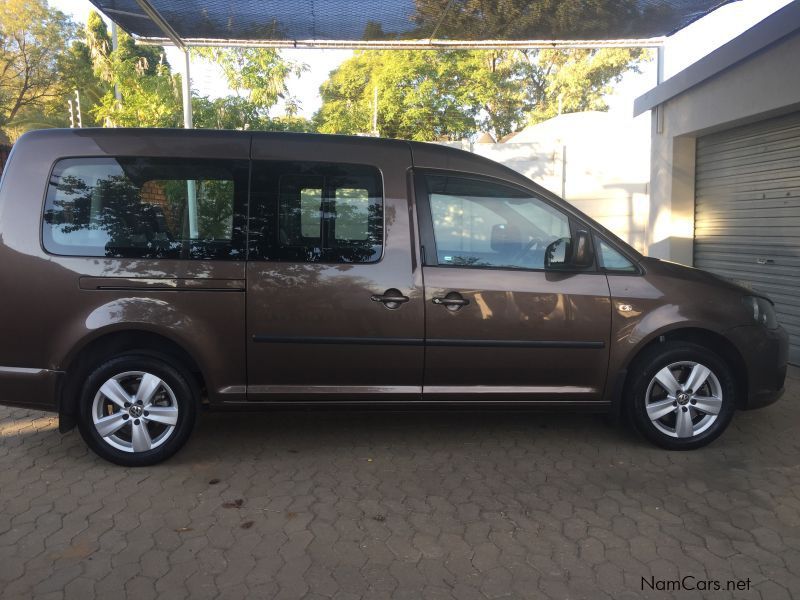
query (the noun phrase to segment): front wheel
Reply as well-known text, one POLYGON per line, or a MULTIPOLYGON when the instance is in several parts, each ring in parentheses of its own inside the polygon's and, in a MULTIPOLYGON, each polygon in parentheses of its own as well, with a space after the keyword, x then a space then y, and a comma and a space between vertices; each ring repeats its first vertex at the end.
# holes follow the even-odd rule
POLYGON ((709 444, 725 430, 732 419, 736 403, 736 386, 730 368, 717 354, 700 345, 682 342, 665 342, 651 348, 633 366, 636 374, 628 387, 627 399, 634 425, 648 439, 661 447, 672 450, 695 449, 709 444))
POLYGON ((157 358, 145 355, 126 355, 107 361, 90 374, 84 385, 80 400, 78 426, 82 436, 91 449, 104 459, 125 466, 147 466, 165 460, 183 446, 192 430, 197 410, 197 395, 189 377, 179 369, 157 358))

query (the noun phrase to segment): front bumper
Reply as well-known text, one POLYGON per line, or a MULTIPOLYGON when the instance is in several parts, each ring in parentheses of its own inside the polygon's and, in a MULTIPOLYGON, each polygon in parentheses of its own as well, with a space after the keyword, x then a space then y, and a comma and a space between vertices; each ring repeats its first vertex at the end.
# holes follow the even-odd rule
POLYGON ((754 409, 769 405, 778 400, 783 393, 787 371, 789 338, 786 330, 781 327, 771 330, 759 325, 737 327, 726 334, 736 346, 744 359, 747 372, 748 387, 746 400, 740 407, 744 409, 754 409))
POLYGON ((0 366, 0 405, 4 405, 48 411, 57 411, 57 393, 61 372, 50 370, 0 366))

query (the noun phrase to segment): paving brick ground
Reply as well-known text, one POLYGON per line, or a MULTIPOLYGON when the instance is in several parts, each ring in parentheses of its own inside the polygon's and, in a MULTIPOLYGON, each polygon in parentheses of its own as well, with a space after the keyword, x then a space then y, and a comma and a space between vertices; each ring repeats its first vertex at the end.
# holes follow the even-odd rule
POLYGON ((56 420, 42 413, 0 408, 0 598, 283 598, 336 599, 631 598, 760 598, 771 600, 800 596, 800 376, 793 370, 789 391, 781 402, 765 410, 737 414, 731 429, 707 450, 671 454, 652 447, 632 434, 609 427, 597 416, 485 413, 345 413, 205 414, 187 447, 168 463, 150 469, 125 469, 107 464, 88 452, 76 432, 59 435, 56 420), (642 590, 642 578, 672 579, 705 580, 751 579, 750 591, 701 593, 642 590))

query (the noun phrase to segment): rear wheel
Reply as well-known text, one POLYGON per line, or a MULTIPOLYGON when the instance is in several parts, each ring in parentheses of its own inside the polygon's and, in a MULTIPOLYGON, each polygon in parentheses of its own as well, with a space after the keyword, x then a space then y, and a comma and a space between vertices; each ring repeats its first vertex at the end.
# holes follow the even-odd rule
POLYGON ((158 358, 145 355, 126 355, 108 361, 91 373, 84 385, 79 406, 79 431, 92 450, 105 459, 124 466, 143 466, 155 464, 174 454, 186 441, 193 427, 197 410, 197 394, 190 377, 180 369, 158 358))
POLYGON ((651 441, 662 447, 673 450, 692 449, 706 445, 718 437, 728 426, 735 410, 736 400, 735 382, 730 369, 723 359, 709 349, 696 344, 680 342, 665 342, 650 349, 636 362, 632 369, 636 374, 628 388, 628 400, 632 419, 637 429, 651 441))

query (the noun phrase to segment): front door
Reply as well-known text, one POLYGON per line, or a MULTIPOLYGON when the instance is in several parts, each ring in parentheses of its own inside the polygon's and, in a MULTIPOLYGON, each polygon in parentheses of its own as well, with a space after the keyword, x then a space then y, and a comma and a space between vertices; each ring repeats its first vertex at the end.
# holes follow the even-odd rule
POLYGON ((571 402, 578 404, 601 400, 607 371, 610 319, 610 299, 606 277, 593 269, 577 271, 545 271, 545 252, 551 242, 570 237, 576 226, 574 218, 527 190, 492 179, 448 173, 416 173, 420 225, 425 253, 426 350, 424 392, 426 399, 469 401, 485 399, 489 394, 508 401, 571 402))
POLYGON ((247 270, 248 399, 252 401, 383 400, 416 399, 421 392, 423 360, 423 293, 410 220, 407 174, 411 159, 407 144, 369 140, 312 139, 301 136, 255 136, 253 141, 250 222, 250 252, 247 270))

